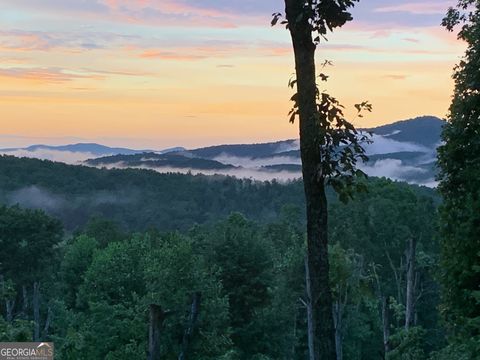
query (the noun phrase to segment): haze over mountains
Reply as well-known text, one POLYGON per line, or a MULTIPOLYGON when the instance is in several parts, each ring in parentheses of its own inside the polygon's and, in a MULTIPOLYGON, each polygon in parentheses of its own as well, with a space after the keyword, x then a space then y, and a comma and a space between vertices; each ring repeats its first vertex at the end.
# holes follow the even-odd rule
MULTIPOLYGON (((113 148, 97 144, 77 144, 61 146, 36 145, 19 149, 2 149, 0 153, 24 157, 32 157, 75 164, 81 164, 98 167, 115 168, 140 168, 151 169, 161 172, 169 172, 213 174, 221 174, 265 180, 277 179, 282 180, 294 179, 301 176, 301 164, 298 140, 287 140, 272 143, 254 144, 221 145, 189 150, 181 147, 158 151, 154 150, 137 150, 125 148, 113 148)), ((367 153, 370 158, 369 162, 360 166, 370 176, 384 177, 429 186, 435 186, 435 169, 436 149, 441 142, 440 135, 444 121, 435 117, 425 116, 365 130, 373 134, 373 143, 367 146, 367 153)))

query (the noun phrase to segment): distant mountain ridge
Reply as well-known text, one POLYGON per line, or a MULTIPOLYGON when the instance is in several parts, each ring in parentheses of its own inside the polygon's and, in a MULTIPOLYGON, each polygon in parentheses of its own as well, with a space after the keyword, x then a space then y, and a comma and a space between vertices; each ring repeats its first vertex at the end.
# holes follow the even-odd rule
POLYGON ((297 140, 284 140, 286 141, 281 141, 269 143, 251 144, 243 144, 221 145, 207 147, 195 149, 190 151, 193 154, 199 157, 210 158, 214 158, 223 154, 227 153, 233 156, 244 157, 260 157, 271 156, 281 152, 295 150, 299 145, 297 140))
POLYGON ((124 163, 128 163, 130 167, 140 167, 159 168, 163 167, 182 168, 186 168, 196 170, 218 170, 235 168, 234 166, 209 159, 191 157, 182 155, 182 151, 177 152, 173 151, 161 154, 152 152, 146 152, 138 154, 128 155, 116 155, 87 160, 87 165, 100 166, 108 164, 124 163))
POLYGON ((442 128, 445 123, 445 121, 433 116, 423 116, 413 119, 399 121, 392 124, 385 125, 369 129, 372 133, 384 136, 390 139, 402 142, 411 142, 428 147, 436 146, 440 143, 442 128))
POLYGON ((23 148, 12 148, 0 149, 0 152, 5 153, 13 152, 22 150, 23 151, 35 152, 40 150, 59 151, 66 151, 76 153, 89 153, 98 156, 121 155, 130 155, 139 154, 147 152, 164 153, 175 151, 181 151, 185 148, 179 147, 157 151, 151 150, 137 150, 120 147, 110 147, 95 143, 79 143, 73 144, 55 146, 39 144, 37 145, 33 145, 23 148))
MULTIPOLYGON (((44 151, 82 154, 89 157, 77 158, 75 163, 82 163, 89 166, 115 168, 147 168, 162 172, 192 172, 210 175, 219 174, 231 175, 239 177, 256 178, 260 180, 282 179, 286 180, 301 177, 301 160, 298 140, 290 139, 271 143, 219 145, 188 150, 182 147, 168 149, 160 151, 146 150, 136 150, 124 148, 113 148, 97 144, 76 144, 61 146, 36 145, 22 149, 7 149, 0 152, 8 154, 19 152, 19 156, 28 156, 28 152, 34 153, 44 151)), ((360 165, 367 174, 431 186, 435 186, 436 165, 436 148, 441 142, 441 132, 445 121, 432 116, 424 116, 413 119, 405 120, 365 130, 373 134, 373 144, 366 146, 366 151, 370 158, 370 162, 360 165)))

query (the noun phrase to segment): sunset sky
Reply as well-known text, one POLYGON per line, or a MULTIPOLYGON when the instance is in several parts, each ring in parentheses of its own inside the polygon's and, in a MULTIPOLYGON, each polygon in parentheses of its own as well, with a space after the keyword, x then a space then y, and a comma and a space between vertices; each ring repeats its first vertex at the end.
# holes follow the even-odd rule
MULTIPOLYGON (((259 142, 297 137, 297 126, 288 123, 289 99, 292 93, 287 84, 294 70, 289 34, 283 27, 270 28, 271 13, 283 10, 283 0, 0 0, 0 148, 41 143, 54 144, 93 141, 109 145, 159 149, 171 146, 191 147, 222 143, 259 142)), ((361 121, 355 120, 356 126, 367 127, 426 114, 443 117, 447 112, 452 91, 452 68, 462 55, 465 46, 439 26, 444 12, 456 1, 428 0, 407 1, 389 0, 362 0, 354 11, 355 20, 331 36, 328 43, 322 43, 318 52, 318 62, 328 59, 334 61, 327 89, 347 106, 367 99, 374 105, 374 112, 361 121)))

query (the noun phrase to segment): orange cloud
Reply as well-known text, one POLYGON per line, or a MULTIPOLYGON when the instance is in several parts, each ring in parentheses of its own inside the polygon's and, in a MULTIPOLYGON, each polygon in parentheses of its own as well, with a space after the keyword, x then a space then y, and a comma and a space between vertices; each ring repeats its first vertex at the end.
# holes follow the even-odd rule
POLYGON ((9 31, 0 31, 0 51, 17 51, 21 52, 25 51, 42 50, 46 50, 51 47, 50 43, 39 35, 34 33, 29 32, 15 31, 7 32, 9 31))
MULTIPOLYGON (((31 59, 23 57, 10 57, 0 56, 0 64, 23 64, 28 62, 32 60, 31 59)), ((1 52, 1 48, 0 50, 1 52)))
POLYGON ((171 60, 184 61, 190 61, 202 59, 206 58, 206 56, 198 55, 194 55, 182 54, 174 52, 169 51, 147 50, 139 55, 140 58, 151 59, 171 60))
POLYGON ((62 69, 54 68, 7 68, 5 69, 0 69, 0 77, 7 78, 11 78, 19 80, 25 80, 37 83, 51 83, 55 84, 69 82, 78 79, 103 79, 103 77, 98 75, 83 75, 67 73, 62 69))

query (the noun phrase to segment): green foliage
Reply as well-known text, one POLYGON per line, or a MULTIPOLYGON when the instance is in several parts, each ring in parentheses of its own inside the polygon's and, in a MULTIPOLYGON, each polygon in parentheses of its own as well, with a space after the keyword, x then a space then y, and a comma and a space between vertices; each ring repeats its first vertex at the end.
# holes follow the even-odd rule
POLYGON ((214 269, 209 267, 199 256, 194 254, 189 239, 173 234, 154 238, 137 235, 119 242, 111 242, 104 249, 98 248, 96 240, 85 236, 78 237, 67 249, 62 267, 64 278, 77 301, 75 306, 59 307, 58 332, 65 334, 58 339, 58 350, 62 357, 80 359, 102 358, 109 359, 127 359, 129 354, 135 359, 145 358, 147 314, 148 305, 155 302, 173 313, 166 321, 162 343, 162 353, 165 359, 176 359, 180 351, 179 342, 183 334, 192 293, 198 290, 202 295, 201 309, 191 350, 192 357, 200 359, 214 359, 225 352, 230 343, 229 332, 228 303, 214 269), (75 286, 67 281, 75 270, 80 281, 75 286))
POLYGON ((378 335, 377 331, 379 324, 374 322, 377 313, 376 302, 372 288, 372 279, 366 266, 364 256, 357 253, 352 249, 346 250, 337 242, 329 248, 330 270, 330 278, 334 303, 333 311, 338 335, 342 343, 344 357, 348 359, 362 359, 362 352, 372 353, 370 346, 374 348, 381 345, 372 341, 378 335))
POLYGON ((127 236, 120 230, 115 222, 103 218, 93 217, 87 223, 83 232, 87 236, 95 239, 100 247, 104 248, 111 242, 116 242, 124 240, 127 236))
POLYGON ((334 298, 335 299, 341 300, 343 296, 348 296, 350 300, 355 301, 362 296, 362 292, 368 292, 368 284, 370 281, 364 272, 364 261, 363 257, 352 250, 344 250, 339 243, 336 243, 330 247, 329 252, 331 278, 330 276, 332 290, 334 298))
POLYGON ((116 238, 121 238, 121 232, 145 231, 154 228, 161 231, 187 231, 195 224, 213 223, 233 212, 238 211, 259 222, 266 223, 273 221, 279 216, 282 207, 286 204, 292 204, 304 209, 303 183, 299 181, 290 182, 287 186, 276 181, 265 182, 222 176, 209 177, 202 175, 162 174, 152 171, 131 169, 119 170, 99 169, 25 158, 21 159, 9 156, 0 156, 0 199, 9 197, 15 192, 35 185, 46 199, 53 199, 56 206, 47 208, 48 214, 61 220, 67 231, 83 230, 88 222, 87 236, 98 237, 97 241, 102 245, 103 239, 113 234, 116 238), (112 224, 108 225, 108 221, 115 223, 116 229, 112 229, 112 224), (106 235, 100 237, 100 231, 106 235))
POLYGON ((7 322, 4 318, 0 317, 0 342, 26 342, 31 341, 33 324, 29 321, 23 320, 16 320, 11 323, 7 322))
POLYGON ((393 350, 387 354, 386 359, 389 360, 425 360, 427 357, 423 348, 425 342, 424 338, 426 333, 425 330, 420 327, 414 327, 407 330, 402 330, 398 332, 390 338, 393 350))
MULTIPOLYGON (((303 78, 289 81, 289 87, 298 89, 291 99, 294 104, 288 115, 292 124, 298 115, 304 124, 310 123, 308 129, 315 134, 308 134, 303 131, 301 125, 302 157, 303 166, 315 168, 315 176, 319 178, 322 184, 331 186, 339 196, 341 202, 347 202, 358 191, 366 191, 365 184, 362 180, 366 178, 366 174, 358 168, 357 163, 368 161, 363 145, 370 143, 370 137, 357 130, 351 122, 344 116, 344 108, 338 100, 325 91, 320 91, 319 86, 315 82, 315 94, 310 87, 308 76, 312 78, 316 76, 315 72, 314 55, 316 47, 322 38, 326 40, 326 34, 352 20, 349 9, 353 7, 358 0, 310 0, 303 2, 286 0, 286 19, 282 22, 291 33, 296 55, 296 73, 303 78), (306 162, 305 154, 308 148, 313 149, 317 163, 306 162), (315 111, 309 107, 315 101, 315 111), (303 63, 299 63, 297 59, 302 59, 303 63)), ((366 101, 355 105, 359 117, 363 117, 362 111, 371 111, 373 106, 366 101)), ((272 27, 276 24, 283 15, 279 13, 273 13, 272 27)), ((330 77, 321 72, 318 76, 321 82, 326 82, 330 77)), ((322 67, 333 64, 329 61, 325 61, 322 67)))
MULTIPOLYGON (((311 32, 315 34, 315 42, 319 43, 321 38, 326 39, 326 35, 329 31, 331 32, 338 27, 342 27, 346 23, 352 19, 349 9, 354 7, 355 3, 360 0, 322 0, 308 0, 303 3, 302 16, 294 20, 297 22, 301 21, 305 17, 311 25, 311 32)), ((276 25, 282 16, 282 13, 273 13, 272 26, 276 25)), ((294 25, 285 20, 280 23, 287 26, 287 28, 294 25)))
POLYGON ((183 334, 189 307, 194 293, 198 291, 201 295, 201 309, 197 323, 197 327, 191 348, 190 353, 193 358, 205 359, 213 359, 222 354, 231 345, 229 323, 229 307, 228 298, 224 293, 217 267, 210 266, 207 260, 195 253, 191 240, 177 234, 163 237, 158 247, 152 248, 144 258, 144 276, 147 287, 146 302, 151 303, 156 303, 174 313, 167 319, 163 344, 165 357, 176 359, 180 351, 178 341, 183 334))
POLYGON ((452 341, 448 346, 437 352, 433 352, 430 357, 430 360, 449 360, 453 359, 458 360, 469 360, 478 358, 478 354, 480 353, 480 340, 479 336, 468 338, 459 338, 452 341))
POLYGON ((257 333, 256 316, 258 311, 269 304, 271 300, 269 285, 272 280, 272 272, 271 245, 260 237, 260 231, 254 224, 246 220, 241 214, 234 213, 227 220, 218 224, 210 229, 197 229, 192 233, 195 243, 205 257, 206 261, 217 265, 219 269, 219 276, 228 298, 232 331, 232 339, 234 343, 242 352, 242 359, 248 359, 260 350, 255 340, 257 333))
POLYGON ((41 280, 43 275, 47 274, 51 264, 52 259, 55 259, 58 245, 62 239, 63 231, 61 223, 57 220, 47 216, 44 212, 36 210, 21 209, 20 207, 10 207, 0 206, 0 246, 3 254, 0 265, 1 274, 7 279, 13 280, 16 286, 29 285, 36 281, 41 280))
POLYGON ((439 189, 445 200, 441 210, 441 225, 440 233, 442 244, 441 277, 443 288, 443 299, 442 310, 449 327, 451 346, 445 350, 445 354, 458 350, 465 355, 469 351, 463 344, 472 343, 471 339, 476 339, 477 344, 473 346, 478 348, 478 337, 480 313, 480 304, 477 299, 480 286, 480 245, 478 233, 480 219, 480 71, 480 1, 468 0, 461 0, 456 7, 449 10, 442 24, 452 32, 458 24, 462 26, 457 36, 468 44, 465 56, 456 67, 454 75, 455 85, 454 97, 442 136, 444 143, 439 149, 440 181, 439 189))
POLYGON ((83 281, 84 274, 90 265, 92 261, 95 250, 99 247, 97 239, 82 235, 73 240, 71 244, 66 247, 60 268, 60 273, 64 295, 63 301, 64 300, 68 307, 76 307, 76 297, 79 288, 83 281))
POLYGON ((340 204, 333 204, 331 212, 331 240, 339 243, 346 249, 354 249, 364 255, 365 264, 374 264, 381 269, 380 279, 383 290, 387 296, 394 296, 401 304, 403 296, 403 283, 399 274, 406 269, 403 268, 405 262, 404 255, 410 236, 416 236, 418 240, 418 252, 426 252, 434 255, 438 250, 434 240, 435 228, 435 199, 423 193, 423 189, 393 182, 385 179, 369 183, 369 193, 357 195, 357 199, 346 205, 340 204), (344 221, 349 218, 349 222, 344 221))
MULTIPOLYGON (((45 323, 48 307, 54 315, 46 339, 54 341, 60 360, 115 359, 146 359, 148 306, 154 303, 171 312, 165 321, 161 344, 163 359, 177 359, 194 292, 201 292, 202 298, 199 315, 189 349, 191 359, 249 360, 253 359, 304 360, 307 353, 304 258, 305 242, 303 204, 297 200, 288 205, 284 200, 298 195, 298 184, 261 184, 256 191, 261 199, 253 214, 270 213, 271 205, 262 208, 264 203, 278 202, 278 210, 254 222, 236 212, 226 219, 195 226, 188 232, 168 233, 156 230, 134 234, 121 231, 118 226, 105 220, 93 221, 70 238, 62 239, 61 227, 49 236, 39 231, 39 241, 52 247, 43 275, 41 281, 48 281, 48 292, 42 293, 41 322, 45 323), (286 192, 277 200, 277 193, 286 192)), ((433 239, 436 197, 434 191, 384 180, 369 180, 370 192, 361 194, 347 206, 337 202, 331 203, 330 235, 334 245, 330 247, 331 276, 334 299, 342 308, 342 345, 345 359, 364 360, 375 359, 382 350, 381 322, 372 265, 375 269, 387 296, 397 297, 394 274, 385 255, 387 250, 398 272, 404 272, 401 262, 409 234, 421 235, 417 260, 419 287, 423 292, 418 301, 418 325, 425 329, 426 335, 417 339, 404 336, 393 321, 391 325, 396 350, 409 343, 424 351, 425 358, 442 343, 443 330, 435 320, 438 290, 429 274, 435 268, 438 250, 433 239)), ((4 279, 0 292, 0 335, 4 340, 31 339, 32 329, 31 315, 22 319, 22 279, 35 279, 19 267, 14 277, 4 279), (14 320, 7 322, 5 300, 16 298, 14 320)), ((43 213, 16 208, 4 208, 3 233, 34 238, 35 229, 55 222, 43 213)), ((214 191, 251 200, 248 193, 254 185, 234 180, 222 182, 211 180, 214 191)), ((470 354, 475 344, 454 350, 470 354)), ((13 253, 17 257, 23 249, 19 239, 13 253)), ((15 263, 2 254, 1 263, 15 263)), ((189 181, 203 181, 193 176, 189 181)), ((403 306, 403 299, 397 302, 399 308, 403 306)))
MULTIPOLYGON (((333 188, 343 203, 353 198, 354 192, 366 191, 366 185, 364 181, 366 174, 357 167, 358 162, 365 162, 369 160, 365 152, 364 145, 371 143, 370 135, 356 129, 345 117, 344 108, 338 100, 325 91, 320 92, 317 83, 316 94, 317 107, 316 118, 316 125, 319 132, 317 145, 320 149, 320 158, 322 159, 318 173, 325 181, 325 183, 333 188)), ((290 122, 294 122, 296 116, 300 116, 300 106, 298 92, 290 99, 295 103, 289 114, 290 122)), ((362 111, 372 112, 372 105, 366 102, 355 105, 359 117, 363 117, 362 111)), ((326 83, 329 77, 322 73, 318 77, 326 83)), ((288 85, 293 88, 297 85, 297 80, 291 80, 288 85)), ((333 64, 329 61, 325 61, 323 67, 333 64)))
POLYGON ((43 211, 23 209, 17 206, 11 207, 0 206, 0 301, 5 305, 0 318, 0 340, 7 341, 31 341, 33 332, 33 288, 35 283, 41 291, 38 300, 39 323, 42 321, 42 316, 47 317, 49 302, 56 295, 54 291, 41 293, 43 289, 47 289, 54 286, 56 278, 55 267, 59 260, 59 254, 63 233, 62 225, 59 221, 48 216, 43 211))

